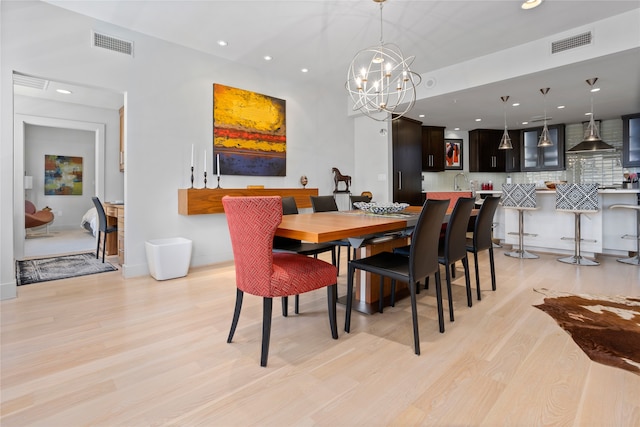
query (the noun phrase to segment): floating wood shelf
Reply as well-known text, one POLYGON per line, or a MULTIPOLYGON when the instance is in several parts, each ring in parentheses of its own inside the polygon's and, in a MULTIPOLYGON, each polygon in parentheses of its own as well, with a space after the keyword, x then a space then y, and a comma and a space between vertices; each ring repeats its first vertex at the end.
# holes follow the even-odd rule
POLYGON ((311 208, 310 196, 318 196, 318 188, 284 188, 280 189, 270 188, 223 189, 210 189, 178 189, 179 204, 178 207, 179 214, 184 215, 192 215, 207 214, 224 213, 223 206, 221 200, 224 195, 235 196, 273 196, 278 195, 284 197, 294 197, 298 208, 311 208))

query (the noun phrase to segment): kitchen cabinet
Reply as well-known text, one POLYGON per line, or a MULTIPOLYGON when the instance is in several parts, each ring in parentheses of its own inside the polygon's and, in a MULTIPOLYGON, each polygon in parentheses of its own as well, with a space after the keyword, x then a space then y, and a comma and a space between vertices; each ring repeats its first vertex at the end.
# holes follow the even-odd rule
POLYGON ((500 150, 505 152, 505 172, 519 172, 521 169, 520 157, 521 147, 521 130, 508 130, 508 133, 511 139, 513 148, 508 150, 500 150))
POLYGON ((483 129, 476 129, 469 132, 469 150, 470 172, 505 172, 506 155, 504 150, 498 149, 503 132, 503 130, 483 129))
POLYGON ((521 160, 521 171, 553 171, 565 169, 565 128, 562 123, 557 125, 548 125, 550 138, 553 142, 553 145, 549 147, 539 147, 537 146, 543 127, 522 130, 522 138, 520 158, 521 160))
POLYGON ((640 167, 640 113, 622 116, 623 124, 623 156, 622 161, 623 167, 640 167))
POLYGON ((421 122, 407 118, 402 117, 392 121, 392 142, 393 164, 393 202, 409 203, 411 205, 421 205, 422 196, 421 192, 422 182, 422 129, 421 122))
POLYGON ((437 172, 445 170, 444 127, 430 126, 422 126, 422 171, 429 172, 437 172))

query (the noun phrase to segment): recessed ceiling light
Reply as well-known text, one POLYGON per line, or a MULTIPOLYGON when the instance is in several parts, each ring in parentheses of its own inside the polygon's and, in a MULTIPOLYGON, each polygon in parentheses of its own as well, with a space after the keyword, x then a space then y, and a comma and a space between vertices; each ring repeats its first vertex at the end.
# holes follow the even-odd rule
POLYGON ((272 56, 266 55, 263 57, 265 61, 270 61, 274 58, 270 57, 272 56))
POLYGON ((589 112, 586 112, 585 115, 587 116, 589 116, 593 113, 589 112))
POLYGON ((454 130, 458 131, 461 129, 457 127, 455 128, 454 129, 454 130))
POLYGON ((564 105, 560 105, 556 108, 560 109, 564 109, 566 107, 564 105))
POLYGON ((220 40, 216 43, 220 46, 224 46, 223 47, 228 45, 228 43, 227 42, 223 40, 220 40))
POLYGON ((420 114, 419 116, 420 118, 424 118, 425 116, 425 114, 420 114))
POLYGON ((593 88, 589 91, 593 92, 597 92, 600 91, 600 88, 593 88))
POLYGON ((57 89, 56 92, 63 94, 71 94, 72 92, 68 90, 64 89, 57 89))
POLYGON ((303 68, 302 67, 301 72, 306 73, 309 71, 307 68, 303 68))
POLYGON ((522 3, 521 8, 526 10, 535 8, 541 4, 543 0, 526 0, 526 1, 522 3))
POLYGON ((527 121, 525 121, 521 123, 523 124, 521 125, 526 125, 530 122, 527 121))
POLYGON ((479 122, 483 120, 480 118, 475 119, 476 122, 479 122))
POLYGON ((516 103, 518 102, 514 103, 511 105, 514 107, 520 106, 520 103, 516 103))

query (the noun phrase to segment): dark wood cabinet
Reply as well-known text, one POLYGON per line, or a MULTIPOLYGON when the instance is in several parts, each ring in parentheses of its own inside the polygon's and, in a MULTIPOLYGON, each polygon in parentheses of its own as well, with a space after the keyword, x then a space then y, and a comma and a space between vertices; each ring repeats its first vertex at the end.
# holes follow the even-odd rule
POLYGON ((550 138, 553 142, 553 145, 549 147, 539 147, 537 146, 543 127, 522 130, 521 135, 521 151, 520 155, 521 163, 520 171, 544 171, 565 170, 565 127, 562 123, 557 125, 548 125, 550 138))
POLYGON ((421 195, 422 177, 422 129, 421 122, 402 117, 394 120, 392 124, 393 166, 393 201, 396 202, 408 203, 412 205, 421 205, 422 193, 421 195))
POLYGON ((508 150, 502 150, 505 154, 505 172, 519 172, 521 169, 520 157, 521 147, 521 130, 508 130, 508 133, 511 139, 513 148, 508 150))
POLYGON ((445 170, 444 127, 430 126, 422 126, 422 171, 429 172, 437 172, 445 170))
POLYGON ((623 124, 623 156, 622 161, 623 167, 640 167, 640 113, 622 116, 623 124))
POLYGON ((505 172, 506 155, 504 150, 498 149, 499 144, 504 130, 482 129, 476 129, 469 132, 469 148, 470 172, 505 172))

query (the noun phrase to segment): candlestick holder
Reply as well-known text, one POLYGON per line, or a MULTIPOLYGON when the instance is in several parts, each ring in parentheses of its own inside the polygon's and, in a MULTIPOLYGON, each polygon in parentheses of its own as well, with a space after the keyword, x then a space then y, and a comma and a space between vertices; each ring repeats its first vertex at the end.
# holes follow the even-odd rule
POLYGON ((189 188, 193 189, 194 187, 194 168, 195 167, 191 166, 191 175, 190 179, 191 183, 191 187, 189 188))
POLYGON ((206 189, 207 187, 207 173, 205 170, 204 175, 204 187, 202 187, 206 189))
POLYGON ((220 184, 220 175, 218 175, 217 178, 217 185, 216 189, 221 189, 220 184))

